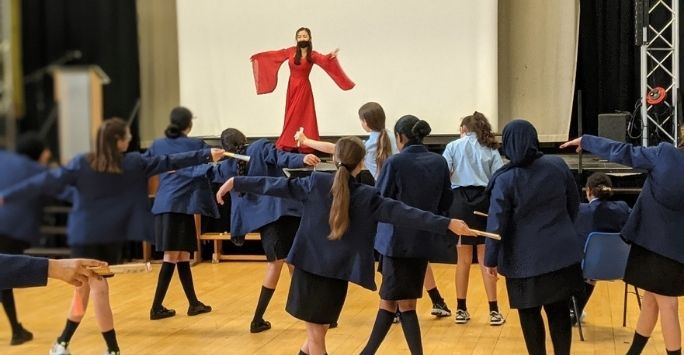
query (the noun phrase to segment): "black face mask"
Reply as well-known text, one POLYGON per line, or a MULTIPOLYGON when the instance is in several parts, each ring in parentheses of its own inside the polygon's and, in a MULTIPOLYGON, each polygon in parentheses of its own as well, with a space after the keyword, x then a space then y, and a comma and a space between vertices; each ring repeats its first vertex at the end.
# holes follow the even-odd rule
POLYGON ((309 41, 300 41, 296 43, 299 48, 309 48, 311 46, 311 42, 309 41))

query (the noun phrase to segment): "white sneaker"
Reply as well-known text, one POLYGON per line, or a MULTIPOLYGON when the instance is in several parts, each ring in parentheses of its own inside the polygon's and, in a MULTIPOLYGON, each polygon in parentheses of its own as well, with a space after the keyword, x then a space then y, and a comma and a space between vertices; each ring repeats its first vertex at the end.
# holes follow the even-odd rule
POLYGON ((49 355, 71 355, 71 353, 67 347, 68 347, 68 343, 60 342, 56 342, 51 348, 49 352, 49 355))
POLYGON ((470 317, 469 313, 465 310, 458 309, 456 310, 455 323, 458 324, 466 324, 470 318, 470 317))
POLYGON ((491 311, 489 314, 490 318, 489 322, 491 326, 496 326, 501 325, 505 323, 505 320, 501 313, 497 311, 491 311))
POLYGON ((120 351, 115 351, 117 352, 106 350, 104 354, 105 355, 120 355, 120 351))

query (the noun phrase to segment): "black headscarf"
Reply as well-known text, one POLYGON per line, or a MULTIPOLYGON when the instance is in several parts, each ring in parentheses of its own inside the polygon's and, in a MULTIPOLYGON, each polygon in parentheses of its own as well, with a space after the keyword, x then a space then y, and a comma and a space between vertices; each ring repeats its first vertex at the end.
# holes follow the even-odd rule
POLYGON ((509 160, 509 162, 496 171, 490 179, 487 191, 490 191, 497 177, 507 171, 515 167, 523 167, 528 165, 543 155, 539 148, 538 134, 533 125, 527 121, 521 119, 517 119, 510 122, 504 127, 502 137, 504 154, 509 160))

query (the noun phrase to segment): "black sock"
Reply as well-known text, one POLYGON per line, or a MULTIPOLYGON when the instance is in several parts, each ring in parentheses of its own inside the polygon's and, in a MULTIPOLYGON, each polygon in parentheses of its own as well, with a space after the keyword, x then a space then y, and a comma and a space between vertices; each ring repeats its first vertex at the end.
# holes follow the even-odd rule
POLYGON ((550 304, 543 306, 548 320, 550 335, 551 337, 555 355, 569 355, 570 353, 572 334, 570 315, 567 309, 568 300, 550 304))
POLYGON ((116 337, 115 331, 113 328, 112 330, 105 332, 102 333, 103 336, 107 345, 109 353, 110 352, 116 352, 120 351, 116 337))
POLYGON ((444 300, 440 294, 440 293, 437 287, 435 287, 427 291, 429 296, 430 297, 433 304, 443 304, 444 300))
POLYGON ((191 306, 199 302, 195 293, 192 276, 191 269, 189 261, 182 262, 178 262, 177 267, 180 280, 188 301, 191 306))
POLYGON ((422 344, 419 321, 415 310, 401 312, 401 324, 411 355, 418 355, 423 354, 422 344))
POLYGON ((15 302, 12 289, 7 289, 1 291, 2 301, 3 307, 5 311, 13 332, 14 334, 18 334, 18 333, 22 328, 17 318, 15 302))
POLYGON ((677 350, 667 350, 666 348, 666 351, 667 355, 681 355, 681 348, 677 350))
POLYGON ((375 354, 388 332, 393 322, 395 312, 387 311, 383 309, 379 309, 370 337, 366 345, 362 351, 360 355, 368 355, 375 354))
POLYGON ((173 275, 176 263, 163 262, 159 273, 157 286, 156 289, 152 306, 152 310, 157 310, 161 308, 164 299, 166 294, 173 275))
POLYGON ((466 311, 467 309, 466 303, 466 299, 465 298, 463 299, 457 299, 457 309, 458 309, 466 311))
POLYGON ((498 303, 498 301, 490 301, 489 304, 489 308, 490 312, 495 311, 495 312, 499 312, 498 303))
POLYGON ((636 355, 641 354, 649 338, 640 334, 639 334, 635 331, 633 338, 633 341, 631 345, 626 354, 627 355, 636 355))
POLYGON ((62 333, 58 339, 56 340, 59 342, 68 344, 79 325, 81 323, 79 322, 75 322, 68 319, 67 319, 65 327, 62 333))
POLYGON ((541 313, 541 307, 532 307, 534 308, 519 309, 518 312, 525 343, 527 350, 530 355, 546 355, 545 342, 545 330, 543 320, 541 313))
POLYGON ((262 320, 269 303, 275 290, 275 289, 268 288, 264 286, 262 286, 257 306, 255 310, 255 313, 252 321, 254 322, 262 320))

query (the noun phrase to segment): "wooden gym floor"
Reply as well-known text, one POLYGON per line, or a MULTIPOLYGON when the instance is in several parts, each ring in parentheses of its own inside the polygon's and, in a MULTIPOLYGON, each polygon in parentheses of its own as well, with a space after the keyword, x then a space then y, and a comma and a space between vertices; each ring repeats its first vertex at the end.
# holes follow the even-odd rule
MULTIPOLYGON (((149 309, 155 288, 159 265, 154 265, 152 273, 119 275, 110 280, 111 297, 118 339, 123 354, 296 354, 305 337, 304 325, 286 313, 284 309, 290 279, 285 270, 265 318, 273 324, 273 330, 251 335, 248 330, 266 265, 261 262, 231 262, 218 264, 203 263, 193 268, 196 289, 200 300, 212 306, 214 312, 194 317, 186 317, 187 304, 180 284, 175 274, 164 305, 179 312, 174 318, 156 321, 149 321, 149 309)), ((431 305, 426 294, 418 303, 425 354, 526 354, 517 312, 509 310, 503 279, 498 283, 500 307, 507 321, 503 326, 492 327, 487 324, 487 305, 478 265, 472 265, 468 305, 472 320, 466 325, 454 325, 453 317, 435 319, 429 314, 431 305)), ((33 341, 19 346, 9 347, 10 332, 4 316, 0 316, 0 354, 46 354, 63 327, 71 296, 71 286, 51 280, 47 288, 18 289, 15 294, 20 322, 36 336, 33 341)), ((623 287, 621 282, 599 282, 588 307, 584 330, 586 341, 580 342, 577 328, 573 328, 573 354, 624 354, 630 345, 638 311, 633 293, 628 300, 628 327, 621 327, 623 287)), ((341 315, 339 328, 330 330, 327 337, 327 347, 330 354, 358 354, 369 336, 377 310, 378 294, 352 285, 341 315)), ((105 346, 94 319, 93 311, 90 307, 69 348, 75 354, 102 354, 105 346)), ((435 276, 442 293, 454 312, 454 265, 434 265, 435 276)), ((393 325, 378 354, 409 354, 400 325, 393 325)), ((659 324, 643 354, 664 354, 665 350, 659 324)), ((547 347, 552 354, 549 337, 547 333, 547 347)))

